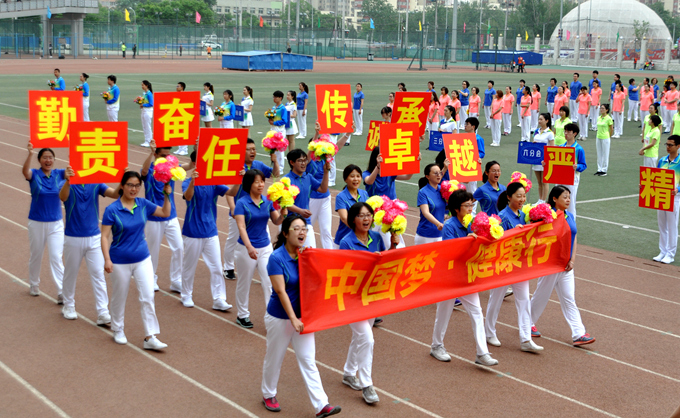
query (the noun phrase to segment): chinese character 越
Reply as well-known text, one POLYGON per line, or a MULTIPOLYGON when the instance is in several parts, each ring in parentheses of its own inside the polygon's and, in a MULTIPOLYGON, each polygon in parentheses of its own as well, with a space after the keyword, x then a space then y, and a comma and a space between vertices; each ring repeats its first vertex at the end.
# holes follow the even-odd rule
POLYGON ((419 105, 425 100, 422 98, 411 97, 413 98, 404 98, 403 102, 409 105, 405 107, 398 107, 397 109, 400 113, 399 118, 395 123, 409 123, 416 122, 420 123, 420 115, 425 111, 425 107, 419 105))
POLYGON ((335 123, 339 123, 342 127, 346 127, 347 124, 345 120, 346 114, 349 107, 346 96, 341 96, 338 90, 333 90, 332 96, 330 90, 326 90, 325 93, 321 110, 324 114, 326 118, 326 126, 331 126, 331 118, 333 118, 335 123))
POLYGON ((366 274, 366 271, 362 270, 352 270, 353 264, 355 263, 346 263, 342 269, 331 269, 327 270, 327 278, 325 292, 325 299, 329 299, 333 296, 337 296, 337 302, 339 311, 344 311, 345 309, 344 295, 347 294, 353 295, 358 293, 361 285, 366 274), (349 279, 353 277, 353 281, 349 285, 349 279), (337 277, 337 285, 334 285, 334 282, 337 277))
POLYGON ((449 167, 451 171, 451 176, 452 178, 459 174, 465 176, 475 175, 477 171, 477 166, 478 162, 474 155, 474 147, 470 139, 465 138, 462 145, 455 141, 452 142, 449 146, 451 163, 449 167))
POLYGON ((363 287, 362 292, 362 302, 365 307, 371 302, 386 299, 394 300, 396 296, 396 287, 398 280, 402 273, 405 259, 396 260, 384 263, 375 266, 369 279, 363 287))
POLYGON ((550 179, 552 175, 554 165, 555 166, 573 166, 577 162, 572 160, 572 156, 570 153, 570 149, 565 147, 559 147, 559 149, 549 151, 549 159, 547 163, 547 172, 545 178, 550 179))
POLYGON ((121 151, 121 146, 116 144, 117 132, 113 131, 106 132, 101 128, 95 128, 95 131, 84 132, 80 132, 81 144, 76 146, 76 151, 82 153, 83 163, 83 170, 78 170, 78 175, 82 177, 89 176, 98 172, 103 172, 110 175, 115 176, 119 170, 113 167, 115 164, 115 152, 121 151))
POLYGON ((207 171, 204 178, 209 179, 214 176, 218 177, 225 176, 232 176, 236 175, 236 170, 229 170, 229 162, 232 160, 239 160, 239 155, 230 153, 231 146, 238 145, 239 142, 237 138, 221 139, 217 135, 213 135, 208 149, 202 158, 207 164, 207 171), (214 168, 214 161, 222 161, 221 168, 218 170, 214 168), (218 145, 222 148, 221 152, 215 152, 218 145))
POLYGON ((674 173, 668 170, 656 171, 649 168, 641 172, 642 176, 641 185, 642 189, 640 195, 645 201, 645 206, 666 210, 670 209, 673 198, 672 192, 675 187, 674 173))
POLYGON ((388 164, 395 163, 397 164, 399 170, 403 169, 403 164, 416 161, 416 157, 412 155, 411 138, 414 132, 410 131, 405 131, 401 129, 396 129, 396 138, 389 141, 388 149, 389 148, 388 153, 389 157, 385 158, 384 162, 388 164))
POLYGON ((419 254, 409 260, 405 273, 405 279, 401 281, 401 287, 407 287, 399 292, 402 297, 406 297, 430 279, 432 274, 432 270, 436 264, 434 260, 439 254, 435 251, 423 256, 419 254))
POLYGON ((495 242, 489 245, 480 245, 480 246, 476 254, 470 259, 466 263, 468 270, 468 283, 472 283, 478 278, 487 278, 492 276, 494 271, 493 266, 493 261, 496 257, 499 243, 495 242))
POLYGON ((534 251, 537 246, 545 245, 544 255, 536 260, 537 264, 545 263, 550 258, 551 244, 557 241, 557 237, 555 235, 539 238, 534 238, 533 236, 536 231, 541 232, 549 231, 553 230, 553 223, 540 225, 538 228, 532 229, 525 235, 525 240, 529 245, 525 247, 524 254, 527 260, 527 267, 533 267, 533 261, 534 251))
POLYGON ((186 109, 193 109, 194 103, 189 102, 181 103, 180 98, 173 98, 172 103, 168 103, 160 104, 159 109, 167 111, 157 120, 163 124, 164 140, 179 139, 189 140, 189 124, 194 119, 195 115, 189 113, 186 109))
POLYGON ((69 97, 64 97, 60 99, 56 97, 42 97, 35 103, 39 108, 37 117, 38 121, 38 129, 37 138, 41 140, 51 138, 61 141, 67 136, 70 121, 76 122, 76 108, 69 106, 69 97))

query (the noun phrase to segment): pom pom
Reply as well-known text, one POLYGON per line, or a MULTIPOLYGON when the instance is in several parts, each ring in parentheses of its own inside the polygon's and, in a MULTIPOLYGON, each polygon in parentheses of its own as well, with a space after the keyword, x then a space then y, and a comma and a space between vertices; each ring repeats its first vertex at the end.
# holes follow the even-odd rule
POLYGON ((492 238, 497 239, 503 237, 504 233, 504 232, 503 228, 499 225, 494 225, 490 227, 490 234, 492 238))
POLYGON ((169 162, 173 167, 177 167, 179 166, 179 162, 177 158, 173 155, 168 155, 166 158, 167 162, 169 162))
POLYGON ((165 184, 169 183, 172 179, 171 167, 167 162, 155 165, 154 168, 153 176, 155 180, 165 184))
POLYGON ((167 162, 167 159, 162 157, 155 159, 154 165, 157 166, 160 164, 163 164, 167 162))
POLYGON ((468 214, 463 217, 463 225, 466 229, 468 227, 473 220, 473 216, 472 214, 468 214))
POLYGON ((365 202, 370 205, 374 211, 376 211, 382 206, 384 202, 382 198, 379 196, 372 196, 365 202))
POLYGON ((383 210, 375 212, 373 220, 376 225, 382 225, 384 214, 385 216, 385 211, 381 211, 383 210))
POLYGON ((552 223, 555 219, 553 216, 554 210, 546 203, 536 204, 529 212, 529 217, 532 222, 538 222, 543 221, 546 223, 552 223))
POLYGON ((262 146, 271 154, 277 151, 285 151, 289 145, 288 141, 285 137, 281 132, 273 131, 268 131, 264 138, 262 140, 262 146))
POLYGON ((406 218, 402 215, 397 215, 392 223, 392 226, 391 231, 398 235, 399 235, 403 234, 406 230, 407 222, 406 218))
POLYGON ((172 175, 172 180, 175 181, 184 181, 186 177, 186 172, 183 168, 179 167, 175 167, 170 170, 170 172, 172 175))
POLYGON ((501 225, 500 218, 496 215, 488 216, 483 212, 479 212, 473 220, 471 229, 476 235, 490 239, 497 239, 503 236, 504 231, 501 225))
POLYGON ((293 185, 292 185, 288 187, 289 193, 292 195, 290 196, 296 197, 299 193, 300 191, 298 187, 293 185))
POLYGON ((526 192, 528 193, 531 189, 532 188, 532 184, 530 180, 528 179, 526 175, 518 171, 512 172, 510 184, 509 182, 508 185, 515 182, 519 182, 524 187, 526 192))
POLYGON ((285 186, 287 187, 291 185, 291 183, 290 178, 286 177, 283 177, 280 182, 285 186))

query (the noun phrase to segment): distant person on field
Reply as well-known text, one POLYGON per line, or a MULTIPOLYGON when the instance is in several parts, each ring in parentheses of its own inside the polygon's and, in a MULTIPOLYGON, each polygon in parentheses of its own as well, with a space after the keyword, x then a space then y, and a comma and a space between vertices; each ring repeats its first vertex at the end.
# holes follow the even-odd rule
POLYGON ((124 42, 123 42, 121 46, 121 48, 122 54, 124 59, 126 59, 126 48, 127 48, 124 42))
POLYGON ((137 46, 136 44, 133 44, 133 49, 132 47, 133 53, 133 59, 135 59, 136 58, 137 46))

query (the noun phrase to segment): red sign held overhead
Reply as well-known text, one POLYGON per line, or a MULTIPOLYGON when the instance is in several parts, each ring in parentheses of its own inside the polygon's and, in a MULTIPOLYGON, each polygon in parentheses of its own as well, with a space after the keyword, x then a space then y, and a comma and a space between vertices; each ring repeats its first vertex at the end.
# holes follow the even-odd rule
POLYGON ((426 127, 428 112, 431 99, 433 93, 427 92, 395 92, 395 99, 392 111, 391 123, 412 123, 417 122, 419 125, 419 136, 424 135, 426 127))
POLYGON ((70 127, 71 138, 70 143, 69 163, 75 172, 74 176, 70 178, 70 184, 115 183, 119 183, 128 164, 128 122, 73 122, 70 127))
POLYGON ((444 146, 447 158, 450 162, 448 169, 450 179, 462 182, 466 182, 482 180, 482 171, 479 159, 478 146, 475 133, 464 133, 462 134, 446 134, 442 135, 444 146))
POLYGON ((369 126, 369 130, 365 150, 368 151, 372 151, 375 147, 379 145, 379 141, 380 137, 379 135, 380 125, 384 124, 384 121, 377 121, 371 120, 369 126))
POLYGON ((644 167, 640 167, 640 184, 639 207, 649 208, 659 210, 674 212, 674 200, 675 196, 672 193, 677 186, 677 181, 674 170, 657 168, 644 167))
POLYGON ((154 137, 157 147, 164 147, 188 145, 194 145, 199 135, 200 121, 200 92, 194 91, 192 92, 160 92, 154 94, 154 137))
POLYGON ((418 160, 419 150, 419 142, 418 127, 417 123, 405 123, 401 124, 389 123, 380 126, 380 150, 383 160, 380 166, 380 176, 385 177, 406 174, 417 174, 420 170, 420 161, 418 160))
POLYGON ((345 133, 353 131, 352 100, 351 86, 348 84, 335 84, 331 85, 315 85, 316 95, 317 119, 320 125, 320 133, 323 134, 345 133))
POLYGON ((239 173, 243 169, 248 132, 244 129, 204 128, 200 130, 200 136, 197 150, 196 169, 199 175, 195 180, 195 185, 224 185, 241 184, 243 178, 239 173))
POLYGON ((575 169, 577 162, 576 151, 574 147, 545 146, 545 154, 543 177, 545 183, 568 185, 574 185, 575 169))
POLYGON ((30 141, 35 148, 69 148, 69 129, 71 122, 83 121, 83 99, 82 92, 76 91, 28 91, 29 113, 30 141))

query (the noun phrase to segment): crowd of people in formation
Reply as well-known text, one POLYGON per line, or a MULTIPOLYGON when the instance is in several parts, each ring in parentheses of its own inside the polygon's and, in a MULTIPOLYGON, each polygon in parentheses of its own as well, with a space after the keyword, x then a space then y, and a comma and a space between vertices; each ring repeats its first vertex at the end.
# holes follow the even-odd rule
MULTIPOLYGON (((264 296, 267 345, 262 378, 262 399, 267 410, 281 410, 276 396, 280 370, 287 346, 292 343, 310 400, 318 418, 337 414, 341 407, 330 405, 315 362, 315 334, 302 334, 298 255, 305 247, 316 247, 314 223, 319 228, 321 248, 379 252, 405 247, 403 238, 374 227, 372 207, 365 202, 372 196, 397 197, 395 180, 411 180, 411 175, 381 176, 382 155, 379 146, 368 154, 365 169, 354 163, 341 169, 344 185, 333 201, 329 188, 336 185, 336 162, 312 161, 295 140, 307 138, 309 87, 302 81, 295 90, 272 92, 274 118, 269 119, 270 128, 289 137, 289 151, 273 153, 269 164, 256 160, 255 140, 247 140, 242 184, 209 186, 194 185, 202 174, 195 169, 196 150, 182 167, 188 172, 180 188, 187 211, 182 226, 177 217, 174 181, 163 184, 154 178, 154 160, 170 155, 172 148, 157 147, 153 138, 153 88, 149 80, 143 80, 140 87, 146 100, 140 105, 145 147, 150 150, 140 172, 126 171, 115 189, 104 184, 70 185, 73 168, 55 168, 56 152, 47 148, 37 151, 38 168, 32 168, 36 155, 30 142, 22 171, 32 190, 28 227, 30 246, 29 274, 30 294, 39 297, 40 271, 45 245, 48 249, 50 270, 65 319, 77 319, 75 292, 78 270, 84 258, 95 295, 98 325, 110 325, 115 343, 126 344, 124 314, 130 280, 135 279, 145 333, 144 349, 157 350, 168 348, 158 337, 160 330, 153 294, 160 289, 157 275, 160 245, 164 236, 170 249, 169 290, 178 293, 183 307, 192 308, 195 272, 200 257, 208 267, 214 311, 228 311, 233 307, 227 300, 225 280, 235 280, 236 324, 253 329, 249 304, 251 283, 257 270, 264 296), (266 198, 265 181, 284 176, 301 190, 293 206, 279 210, 266 198), (217 226, 217 201, 223 196, 228 206, 229 233, 223 250, 220 245, 217 226), (99 226, 99 196, 111 199, 99 226), (270 240, 270 221, 279 231, 275 241, 270 240), (332 231, 333 207, 340 221, 332 231)), ((617 73, 610 88, 609 103, 605 103, 598 72, 593 70, 593 77, 585 87, 575 72, 570 83, 552 78, 543 97, 539 84, 499 87, 490 79, 484 92, 464 80, 459 91, 427 82, 427 91, 432 93, 427 122, 430 131, 475 133, 484 174, 481 186, 471 181, 444 201, 439 184, 448 179, 450 162, 441 151, 433 161, 422 161, 424 168, 416 198, 420 216, 413 245, 477 236, 462 222, 465 216, 480 211, 501 217, 503 229, 522 228, 526 221, 520 209, 529 199, 522 183, 502 181, 501 162, 485 160, 485 140, 479 131, 483 109, 485 127, 491 131, 491 146, 501 146, 501 137, 512 133, 514 112, 524 141, 575 148, 574 185, 550 185, 542 182, 542 166, 532 166, 537 182, 537 200, 563 212, 572 237, 569 261, 561 272, 537 278, 537 287, 531 298, 527 281, 491 290, 485 316, 477 293, 437 303, 430 355, 440 361, 451 361, 443 342, 454 307, 462 304, 471 320, 476 348, 476 363, 490 367, 499 363, 488 350, 501 345, 495 327, 503 299, 514 294, 521 351, 539 352, 544 349, 533 340, 541 336, 536 324, 555 289, 575 347, 596 341, 586 331, 576 306, 574 273, 577 243, 576 202, 580 178, 587 168, 585 153, 579 141, 587 141, 589 130, 597 133, 597 176, 607 176, 611 138, 621 137, 626 96, 628 100, 627 120, 640 121, 642 166, 669 168, 680 174, 680 120, 677 84, 670 76, 660 88, 656 78, 645 78, 639 87, 633 78, 625 86, 617 73), (664 144, 668 154, 658 159, 662 133, 670 133, 664 144)), ((352 332, 342 382, 361 394, 368 405, 380 401, 372 381, 373 330, 382 317, 350 324, 352 332)), ((675 212, 659 211, 660 253, 654 260, 671 264, 677 250, 679 195, 675 189, 675 212)), ((350 145, 351 135, 362 135, 365 97, 359 82, 353 98, 354 132, 330 137, 340 148, 350 145)), ((109 121, 117 121, 121 95, 114 74, 107 77, 109 99, 105 102, 109 121)), ((241 102, 246 116, 239 126, 246 129, 253 125, 253 88, 244 85, 241 102)), ((214 86, 207 81, 202 88, 207 111, 201 118, 205 127, 213 127, 214 86)), ((80 77, 87 121, 90 92, 85 72, 80 77)), ((391 92, 380 116, 390 121, 395 94, 391 92)), ((231 111, 228 116, 218 116, 219 127, 236 128, 231 111)), ((222 107, 234 108, 234 91, 224 90, 222 107)), ((55 70, 55 90, 66 89, 59 70, 55 70)), ((176 91, 186 91, 186 83, 178 82, 176 91)), ((407 91, 405 83, 398 83, 397 91, 407 91)), ((174 153, 188 155, 187 146, 174 153)), ((314 123, 315 140, 321 127, 314 123)))

